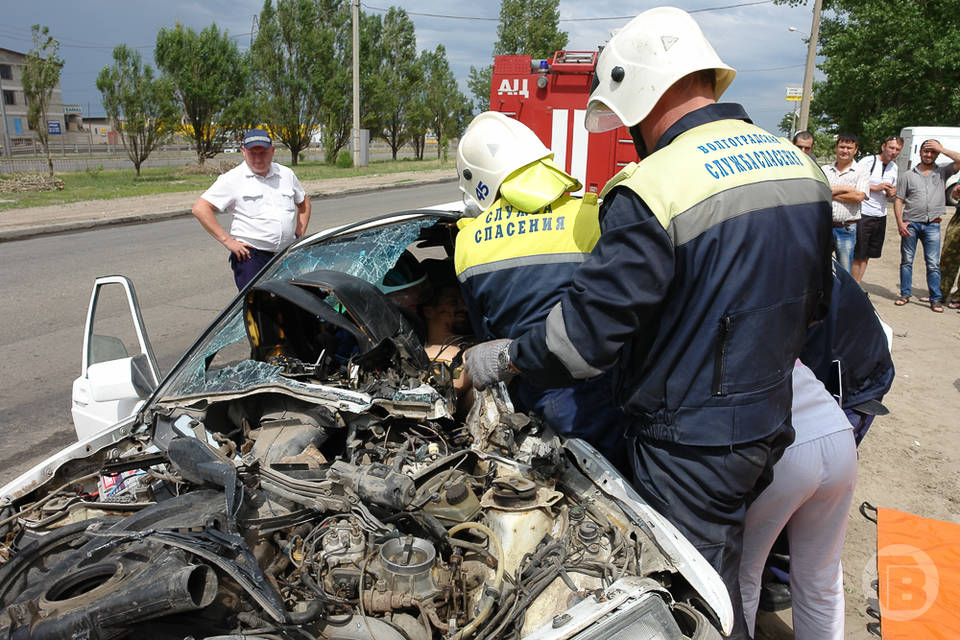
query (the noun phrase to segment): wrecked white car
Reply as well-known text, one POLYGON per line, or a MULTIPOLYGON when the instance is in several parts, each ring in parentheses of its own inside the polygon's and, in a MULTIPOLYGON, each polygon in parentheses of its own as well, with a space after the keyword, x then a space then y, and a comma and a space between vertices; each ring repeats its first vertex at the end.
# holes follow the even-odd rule
POLYGON ((666 640, 717 638, 732 625, 732 610, 721 579, 685 539, 637 496, 614 468, 582 440, 562 440, 536 418, 514 412, 504 387, 478 393, 467 412, 457 413, 452 366, 428 359, 412 313, 395 305, 388 276, 412 256, 449 256, 456 232, 457 213, 419 210, 314 235, 281 254, 236 298, 161 382, 131 288, 123 278, 97 282, 127 287, 142 353, 133 356, 87 329, 83 375, 75 385, 75 418, 84 438, 0 489, 0 638, 160 639, 319 638, 364 640, 636 638, 666 640), (100 429, 131 411, 137 414, 100 429))

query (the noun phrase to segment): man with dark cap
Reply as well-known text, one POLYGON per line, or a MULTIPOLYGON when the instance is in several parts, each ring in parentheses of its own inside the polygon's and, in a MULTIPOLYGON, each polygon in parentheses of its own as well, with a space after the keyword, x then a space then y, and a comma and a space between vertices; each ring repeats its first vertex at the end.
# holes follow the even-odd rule
POLYGON ((269 261, 276 253, 305 233, 311 213, 310 201, 296 176, 291 169, 273 162, 275 149, 268 132, 263 129, 251 129, 245 134, 242 146, 244 162, 216 179, 215 183, 194 203, 192 212, 206 231, 230 251, 230 261, 238 291, 242 289, 269 261), (233 219, 229 235, 216 220, 216 211, 233 213, 233 219))

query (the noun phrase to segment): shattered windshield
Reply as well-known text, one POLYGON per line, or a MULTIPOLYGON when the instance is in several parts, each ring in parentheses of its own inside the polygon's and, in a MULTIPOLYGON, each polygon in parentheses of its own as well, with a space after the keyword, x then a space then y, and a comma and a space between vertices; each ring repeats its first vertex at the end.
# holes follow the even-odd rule
MULTIPOLYGON (((171 375, 159 397, 166 398, 237 391, 266 383, 302 388, 300 384, 281 376, 281 367, 250 359, 250 348, 242 316, 243 300, 238 297, 207 338, 196 345, 184 363, 171 375)), ((272 264, 258 279, 258 283, 288 280, 321 269, 343 272, 382 287, 382 280, 409 246, 418 240, 422 229, 437 223, 437 217, 421 217, 349 235, 337 237, 289 250, 282 259, 272 264)))

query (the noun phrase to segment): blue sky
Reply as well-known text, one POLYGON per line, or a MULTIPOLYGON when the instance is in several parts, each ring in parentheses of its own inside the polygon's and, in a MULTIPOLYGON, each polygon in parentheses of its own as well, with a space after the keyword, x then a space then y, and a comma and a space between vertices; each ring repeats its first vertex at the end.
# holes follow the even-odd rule
MULTIPOLYGON (((199 30, 214 22, 231 34, 244 49, 249 43, 253 17, 263 6, 259 0, 168 0, 160 3, 141 0, 94 0, 87 2, 44 0, 36 2, 15 2, 6 7, 0 30, 0 47, 26 52, 31 46, 30 24, 43 23, 61 43, 61 55, 66 61, 61 81, 65 102, 80 104, 86 114, 103 115, 94 81, 98 72, 110 62, 113 47, 122 43, 137 47, 152 64, 153 46, 158 29, 179 22, 199 30)), ((702 11, 693 14, 723 60, 738 71, 738 76, 722 100, 741 102, 759 125, 772 130, 793 105, 784 100, 786 85, 801 85, 806 52, 805 35, 810 30, 812 6, 792 8, 765 3, 725 9, 702 11), (800 32, 788 31, 794 25, 800 32)), ((465 93, 468 67, 489 63, 496 32, 499 2, 466 3, 449 0, 404 0, 392 3, 387 0, 362 1, 362 10, 376 13, 392 5, 401 6, 412 14, 423 13, 490 19, 449 19, 414 14, 419 49, 433 49, 438 43, 445 46, 451 66, 465 93)), ((627 23, 627 18, 662 2, 595 0, 588 3, 560 0, 561 27, 569 33, 569 50, 592 50, 609 38, 610 31, 627 23)), ((692 11, 739 4, 751 0, 679 0, 673 5, 692 11)))

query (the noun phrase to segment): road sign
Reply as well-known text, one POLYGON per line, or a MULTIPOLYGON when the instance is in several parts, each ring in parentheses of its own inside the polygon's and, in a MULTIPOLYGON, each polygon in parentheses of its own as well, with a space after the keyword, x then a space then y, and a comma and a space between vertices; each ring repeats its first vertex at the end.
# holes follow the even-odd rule
POLYGON ((56 120, 47 120, 48 128, 48 134, 53 135, 61 135, 61 123, 56 120))
POLYGON ((802 97, 803 93, 802 87, 786 87, 786 101, 802 101, 802 97))

